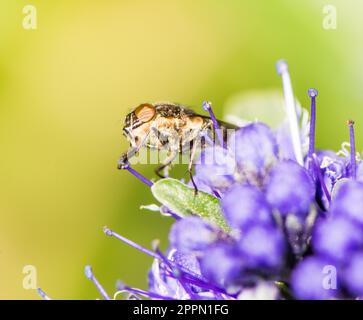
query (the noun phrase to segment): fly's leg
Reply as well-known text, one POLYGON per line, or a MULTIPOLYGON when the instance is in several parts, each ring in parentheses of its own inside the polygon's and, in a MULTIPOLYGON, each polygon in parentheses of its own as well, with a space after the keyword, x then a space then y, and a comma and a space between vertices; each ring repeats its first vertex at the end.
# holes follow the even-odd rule
POLYGON ((175 147, 179 145, 179 139, 175 131, 171 131, 167 130, 162 133, 157 127, 152 128, 158 140, 160 147, 159 151, 163 149, 164 150, 168 150, 168 155, 163 161, 161 165, 155 169, 155 174, 161 178, 165 178, 168 174, 167 170, 168 170, 171 164, 178 155, 179 151, 175 147))
POLYGON ((160 172, 162 171, 166 168, 170 166, 170 165, 178 155, 178 151, 176 150, 172 150, 169 156, 163 161, 162 165, 161 165, 155 169, 155 174, 159 176, 161 178, 165 178, 165 176, 160 172))
POLYGON ((195 197, 198 193, 198 189, 193 177, 192 171, 193 161, 196 154, 196 151, 199 144, 197 143, 193 143, 193 141, 191 141, 192 146, 190 154, 190 158, 188 166, 188 170, 191 182, 192 182, 194 189, 194 191, 195 197))
POLYGON ((126 153, 122 154, 118 162, 118 164, 117 168, 120 170, 122 169, 126 169, 129 164, 128 160, 134 156, 139 150, 139 147, 131 147, 126 153))
POLYGON ((120 170, 122 169, 126 169, 129 165, 128 159, 129 160, 130 159, 138 153, 140 149, 144 144, 147 139, 148 139, 149 135, 148 133, 143 139, 141 142, 133 140, 133 142, 127 152, 123 153, 119 159, 117 168, 120 170))
POLYGON ((195 182, 193 177, 192 170, 188 170, 189 172, 190 179, 193 185, 194 189, 194 195, 197 196, 198 192, 198 188, 195 182))

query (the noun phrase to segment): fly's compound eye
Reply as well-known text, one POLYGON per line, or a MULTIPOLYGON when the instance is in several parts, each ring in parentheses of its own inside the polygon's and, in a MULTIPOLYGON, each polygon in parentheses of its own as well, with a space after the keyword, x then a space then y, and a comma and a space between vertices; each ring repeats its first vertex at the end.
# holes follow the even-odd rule
POLYGON ((150 104, 142 104, 135 109, 135 114, 138 119, 139 120, 143 122, 148 122, 153 119, 154 116, 156 111, 154 106, 150 104))

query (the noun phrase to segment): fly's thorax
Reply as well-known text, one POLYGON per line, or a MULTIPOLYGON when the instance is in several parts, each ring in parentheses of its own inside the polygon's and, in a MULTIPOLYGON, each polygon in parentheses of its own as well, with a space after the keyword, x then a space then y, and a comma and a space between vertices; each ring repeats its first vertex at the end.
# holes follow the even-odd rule
POLYGON ((160 149, 174 150, 179 143, 180 135, 180 128, 184 125, 184 121, 180 118, 170 117, 165 117, 157 114, 150 127, 150 132, 147 143, 148 147, 160 149))
POLYGON ((167 102, 160 102, 154 104, 155 109, 157 114, 161 117, 168 118, 175 118, 173 119, 181 118, 186 114, 194 111, 188 110, 187 109, 180 105, 175 104, 167 102))

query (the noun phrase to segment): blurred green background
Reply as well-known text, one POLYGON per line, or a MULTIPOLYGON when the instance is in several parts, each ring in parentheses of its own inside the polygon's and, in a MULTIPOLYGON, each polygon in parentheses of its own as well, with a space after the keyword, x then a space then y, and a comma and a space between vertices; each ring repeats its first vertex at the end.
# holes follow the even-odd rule
MULTIPOLYGON (((351 118, 357 120, 358 150, 362 141, 361 125, 363 92, 361 85, 363 81, 363 2, 355 0, 326 1, 318 0, 270 0, 130 1, 40 1, 2 0, 0 4, 0 216, 0 299, 39 299, 35 291, 23 289, 23 266, 34 265, 37 269, 37 282, 52 298, 93 299, 100 296, 83 274, 84 265, 92 264, 96 276, 111 294, 118 278, 133 286, 145 287, 150 258, 103 234, 102 226, 106 225, 141 244, 149 246, 152 239, 160 238, 165 248, 168 228, 172 221, 158 214, 139 210, 139 205, 153 203, 149 190, 126 172, 116 171, 116 160, 128 146, 121 134, 123 116, 140 102, 164 100, 178 102, 199 108, 204 98, 212 101, 218 115, 222 117, 224 104, 231 95, 248 90, 281 87, 280 80, 275 71, 275 61, 282 57, 289 61, 295 93, 303 104, 308 107, 307 88, 313 86, 319 89, 317 131, 317 142, 320 147, 337 149, 347 137, 346 119, 351 118), (25 30, 22 26, 23 17, 22 8, 30 3, 37 8, 38 21, 37 30, 25 30), (337 7, 337 30, 326 30, 322 27, 323 7, 329 3, 337 7)), ((140 165, 136 168, 149 177, 153 176, 152 168, 140 165)))

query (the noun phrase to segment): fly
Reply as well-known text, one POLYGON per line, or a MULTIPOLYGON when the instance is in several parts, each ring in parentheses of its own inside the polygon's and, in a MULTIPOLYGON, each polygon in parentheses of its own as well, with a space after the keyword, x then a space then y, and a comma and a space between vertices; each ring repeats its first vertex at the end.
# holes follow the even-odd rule
MULTIPOLYGON (((164 178, 162 171, 169 168, 173 161, 179 154, 190 153, 188 171, 196 192, 197 188, 192 176, 192 170, 193 160, 198 149, 202 149, 211 144, 216 139, 216 134, 212 119, 207 116, 198 114, 191 110, 181 105, 170 103, 145 103, 140 105, 127 115, 125 119, 123 130, 124 135, 130 143, 129 149, 120 158, 118 165, 118 169, 124 169, 128 164, 128 160, 137 154, 141 148, 146 147, 152 149, 167 151, 167 157, 163 160, 162 164, 155 169, 155 172, 159 177, 164 178)), ((223 140, 227 141, 227 129, 236 129, 237 127, 222 121, 218 121, 219 128, 222 132, 223 140)))

